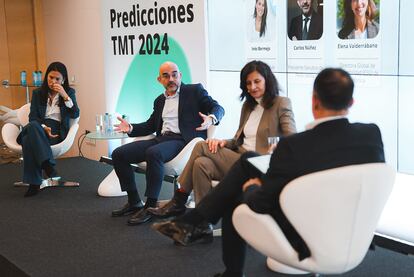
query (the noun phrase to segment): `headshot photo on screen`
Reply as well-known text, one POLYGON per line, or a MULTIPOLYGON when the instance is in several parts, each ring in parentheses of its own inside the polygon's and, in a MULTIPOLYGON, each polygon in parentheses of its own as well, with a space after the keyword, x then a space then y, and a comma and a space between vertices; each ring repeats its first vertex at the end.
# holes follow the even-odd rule
POLYGON ((368 39, 375 38, 379 32, 379 10, 380 0, 338 0, 338 37, 341 39, 368 39))
POLYGON ((301 40, 317 40, 321 38, 323 31, 323 0, 288 0, 288 20, 287 24, 288 28, 288 36, 292 41, 301 40))
POLYGON ((247 10, 248 20, 248 38, 250 42, 260 42, 269 41, 273 40, 274 33, 275 13, 275 5, 273 4, 274 0, 253 0, 252 3, 253 5, 251 10, 248 6, 247 10))

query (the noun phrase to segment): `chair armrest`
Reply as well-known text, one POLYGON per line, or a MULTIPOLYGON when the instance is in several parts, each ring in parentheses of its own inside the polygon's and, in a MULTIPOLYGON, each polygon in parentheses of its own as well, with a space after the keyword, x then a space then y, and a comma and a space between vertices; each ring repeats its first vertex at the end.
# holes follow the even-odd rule
POLYGON ((28 103, 24 105, 17 110, 17 117, 19 121, 21 126, 25 126, 29 123, 30 105, 32 104, 28 103))
POLYGON ((216 130, 216 126, 215 125, 211 125, 207 130, 207 138, 213 138, 216 130))
POLYGON ((11 123, 7 123, 3 126, 2 131, 2 136, 3 140, 7 147, 13 151, 18 153, 22 153, 22 149, 21 145, 18 144, 16 140, 20 132, 20 128, 15 125, 11 123))
POLYGON ((151 135, 143 136, 135 137, 131 137, 123 138, 121 141, 121 143, 122 145, 136 141, 150 140, 151 139, 155 138, 155 135, 153 134, 149 134, 151 135))
POLYGON ((201 137, 197 137, 193 139, 180 151, 180 153, 170 161, 165 164, 165 174, 168 175, 180 175, 186 164, 189 159, 194 147, 195 147, 196 143, 201 142, 199 141, 204 141, 201 137))
POLYGON ((152 139, 156 137, 154 134, 151 134, 146 136, 132 137, 133 141, 137 141, 148 140, 152 139))
POLYGON ((68 151, 71 147, 72 146, 76 136, 76 134, 79 128, 79 124, 76 123, 71 126, 67 135, 65 139, 61 142, 57 144, 51 146, 53 157, 56 158, 62 155, 68 151))

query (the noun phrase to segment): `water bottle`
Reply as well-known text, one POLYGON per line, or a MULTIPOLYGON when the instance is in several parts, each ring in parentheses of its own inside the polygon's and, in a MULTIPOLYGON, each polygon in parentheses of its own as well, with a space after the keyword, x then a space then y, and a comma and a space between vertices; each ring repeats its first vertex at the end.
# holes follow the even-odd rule
POLYGON ((109 121, 108 123, 109 118, 108 113, 105 113, 103 116, 103 131, 106 135, 108 129, 109 121))
POLYGON ((38 70, 40 71, 37 71, 37 82, 38 80, 37 86, 41 86, 42 84, 42 71, 38 70))
POLYGON ((37 77, 37 71, 33 71, 32 74, 32 82, 33 86, 37 86, 38 82, 37 77))
POLYGON ((113 127, 114 121, 113 123, 113 118, 112 114, 108 114, 108 119, 107 132, 108 134, 112 134, 113 132, 113 127))
POLYGON ((21 81, 21 85, 24 86, 28 85, 27 84, 27 76, 26 71, 21 71, 20 76, 21 80, 19 81, 21 81))

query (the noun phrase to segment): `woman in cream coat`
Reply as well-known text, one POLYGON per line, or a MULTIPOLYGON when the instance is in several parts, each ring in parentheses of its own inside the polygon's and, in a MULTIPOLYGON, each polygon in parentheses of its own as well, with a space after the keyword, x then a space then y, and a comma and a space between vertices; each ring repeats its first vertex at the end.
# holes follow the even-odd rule
POLYGON ((190 193, 194 190, 196 204, 211 190, 211 180, 221 180, 244 151, 255 151, 261 154, 267 154, 269 150, 268 137, 287 136, 296 132, 294 117, 291 106, 290 98, 279 96, 279 87, 276 79, 269 66, 261 61, 252 61, 245 65, 240 74, 240 87, 242 91, 240 98, 242 100, 246 99, 242 107, 238 131, 233 138, 228 140, 210 139, 197 143, 188 162, 178 180, 181 187, 175 191, 174 196, 167 204, 159 208, 151 209, 149 212, 158 217, 166 217, 179 215, 185 211, 185 204, 190 193))

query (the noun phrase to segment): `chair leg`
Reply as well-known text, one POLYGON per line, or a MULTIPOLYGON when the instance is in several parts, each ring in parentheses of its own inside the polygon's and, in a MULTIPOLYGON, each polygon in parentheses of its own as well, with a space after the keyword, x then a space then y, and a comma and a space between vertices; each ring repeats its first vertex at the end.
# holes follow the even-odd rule
MULTIPOLYGON (((53 177, 55 178, 43 179, 41 186, 40 184, 40 188, 41 190, 46 188, 53 187, 79 187, 79 183, 78 182, 74 182, 66 181, 61 180, 61 177, 53 177)), ((21 182, 15 182, 14 185, 16 187, 26 187, 30 184, 28 184, 21 182)))
POLYGON ((174 187, 174 191, 178 190, 180 187, 180 186, 177 180, 178 178, 178 176, 174 176, 173 183, 174 187))
POLYGON ((41 186, 41 189, 49 187, 78 187, 81 185, 77 182, 67 181, 62 180, 59 176, 59 178, 50 178, 46 180, 43 181, 42 186, 44 182, 45 183, 46 183, 44 187, 41 186))
POLYGON ((304 271, 288 266, 273 259, 268 257, 266 262, 269 269, 276 272, 287 274, 308 274, 309 272, 304 271))

